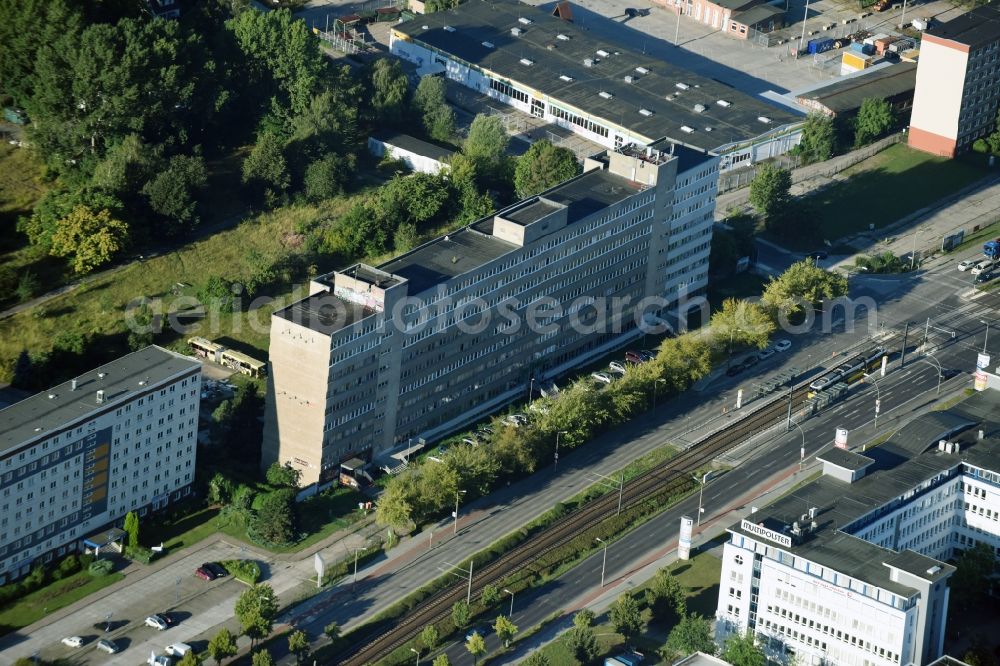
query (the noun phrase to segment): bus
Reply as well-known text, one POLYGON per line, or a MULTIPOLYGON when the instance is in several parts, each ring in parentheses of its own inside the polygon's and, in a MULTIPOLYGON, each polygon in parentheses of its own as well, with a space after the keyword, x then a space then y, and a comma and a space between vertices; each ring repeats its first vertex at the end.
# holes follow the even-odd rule
POLYGON ((228 350, 222 350, 220 364, 224 366, 238 371, 242 374, 252 377, 257 378, 264 376, 266 369, 266 363, 255 359, 238 351, 228 350))
POLYGON ((857 354, 831 371, 814 380, 809 386, 810 390, 809 396, 815 395, 816 392, 824 390, 839 382, 850 383, 858 380, 867 373, 879 368, 886 353, 883 347, 879 346, 861 354, 857 354))
POLYGON ((188 339, 188 343, 196 356, 212 361, 216 363, 221 363, 221 355, 225 348, 223 345, 213 342, 202 337, 195 336, 188 339))

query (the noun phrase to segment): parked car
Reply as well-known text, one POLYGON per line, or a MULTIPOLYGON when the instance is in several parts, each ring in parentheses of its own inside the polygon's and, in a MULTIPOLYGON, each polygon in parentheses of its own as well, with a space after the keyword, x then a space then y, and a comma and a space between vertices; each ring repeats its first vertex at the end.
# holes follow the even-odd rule
POLYGON ((996 278, 1000 273, 1000 272, 989 271, 985 271, 976 275, 975 283, 985 283, 990 281, 996 278))
POLYGON ((790 349, 792 345, 791 341, 787 339, 782 339, 777 341, 773 345, 773 349, 778 352, 784 352, 790 349))
POLYGON ((996 263, 991 260, 983 260, 976 264, 971 270, 972 275, 977 276, 985 272, 989 272, 996 268, 996 263))
POLYGON ((744 365, 737 363, 732 365, 728 368, 726 372, 727 376, 732 377, 736 376, 744 370, 744 365))
POLYGON ((612 383, 612 377, 606 373, 600 372, 595 372, 590 375, 594 380, 601 383, 608 384, 612 383))
POLYGON ((520 427, 528 424, 528 419, 526 415, 522 414, 512 414, 505 417, 505 422, 515 427, 520 427))
POLYGON ((228 575, 228 571, 220 564, 216 562, 213 562, 202 565, 214 574, 216 578, 224 577, 228 575))
POLYGON ((762 361, 767 359, 775 354, 775 350, 771 347, 768 347, 763 350, 757 353, 758 360, 762 361))
POLYGON ((757 353, 752 353, 742 359, 741 363, 744 368, 749 368, 757 364, 760 359, 757 353))
POLYGON ((110 654, 114 654, 118 653, 122 649, 113 640, 107 639, 102 639, 97 642, 96 648, 110 654))
POLYGON ((165 651, 169 656, 182 657, 192 650, 191 646, 185 643, 177 643, 166 646, 165 651))
POLYGON ((79 636, 69 636, 71 637, 66 637, 61 640, 62 644, 74 648, 80 648, 83 644, 83 639, 79 636))
POLYGON ((612 361, 609 365, 609 371, 618 374, 624 374, 626 370, 625 366, 623 364, 616 361, 612 361))
POLYGON ((145 624, 160 631, 168 629, 171 625, 160 615, 151 615, 145 619, 145 624))
POLYGON ((534 402, 529 406, 529 410, 537 413, 544 414, 548 414, 550 410, 546 405, 539 402, 534 402))
POLYGON ((953 368, 943 368, 941 372, 941 376, 943 380, 948 380, 962 373, 958 370, 953 368))
POLYGON ((471 627, 467 632, 465 636, 465 640, 467 641, 471 639, 473 634, 478 633, 481 637, 485 638, 489 634, 491 629, 490 625, 486 624, 482 624, 471 627))
POLYGON ((479 442, 475 439, 468 437, 463 437, 462 442, 465 444, 472 446, 478 446, 479 442))
POLYGON ((152 651, 146 663, 150 666, 173 666, 173 660, 170 656, 162 655, 158 656, 152 651))
POLYGON ((640 350, 639 353, 645 360, 650 361, 655 360, 656 356, 656 352, 649 350, 640 350))
POLYGON ((630 350, 625 353, 625 361, 628 363, 638 364, 646 362, 646 359, 639 352, 630 350))
POLYGON ((200 578, 207 581, 213 581, 216 577, 214 573, 207 569, 207 565, 203 564, 203 565, 197 568, 195 572, 195 575, 200 578))
POLYGON ((971 269, 977 264, 979 260, 975 259, 971 259, 962 261, 958 265, 958 270, 963 272, 971 269))

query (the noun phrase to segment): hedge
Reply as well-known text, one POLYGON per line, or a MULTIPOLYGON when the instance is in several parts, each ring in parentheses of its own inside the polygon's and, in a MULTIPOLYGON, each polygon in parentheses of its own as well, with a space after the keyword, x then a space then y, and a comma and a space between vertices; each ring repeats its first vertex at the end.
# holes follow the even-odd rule
POLYGON ((221 563, 228 573, 237 579, 250 585, 254 585, 260 580, 261 574, 261 570, 259 564, 253 560, 226 560, 221 563))

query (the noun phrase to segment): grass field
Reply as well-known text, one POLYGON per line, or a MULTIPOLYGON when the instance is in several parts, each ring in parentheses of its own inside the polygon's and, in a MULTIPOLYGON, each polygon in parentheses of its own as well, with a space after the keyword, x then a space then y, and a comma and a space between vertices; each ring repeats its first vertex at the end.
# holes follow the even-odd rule
POLYGON ((833 241, 846 235, 867 230, 870 223, 879 228, 890 225, 909 214, 929 205, 986 175, 983 170, 963 161, 941 158, 914 150, 903 144, 896 144, 841 173, 842 180, 831 185, 820 191, 805 196, 800 200, 814 211, 824 239, 833 241))
POLYGON ((69 605, 124 578, 121 573, 112 573, 106 576, 93 577, 86 571, 82 571, 27 595, 16 602, 0 609, 0 634, 4 634, 16 629, 32 624, 42 618, 46 613, 54 611, 69 605))

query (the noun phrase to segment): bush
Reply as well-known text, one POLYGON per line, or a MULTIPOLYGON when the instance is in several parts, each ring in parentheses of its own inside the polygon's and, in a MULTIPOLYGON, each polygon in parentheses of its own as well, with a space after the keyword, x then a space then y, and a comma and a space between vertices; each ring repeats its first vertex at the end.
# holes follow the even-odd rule
POLYGON ((159 554, 148 548, 140 546, 134 547, 129 547, 127 546, 125 550, 125 556, 134 561, 147 565, 151 563, 159 554))
POLYGON ((261 570, 259 564, 253 560, 226 560, 221 563, 228 573, 237 579, 251 585, 255 584, 260 580, 261 574, 261 570))
POLYGON ((972 146, 972 150, 977 153, 986 154, 990 152, 990 148, 989 145, 985 139, 980 138, 975 141, 972 146))
POLYGON ((64 558, 52 573, 53 580, 59 580, 72 575, 81 570, 80 558, 75 554, 71 554, 64 558))
POLYGON ((91 563, 88 568, 88 573, 92 576, 97 577, 109 575, 113 569, 113 561, 105 559, 103 560, 97 560, 91 563))

